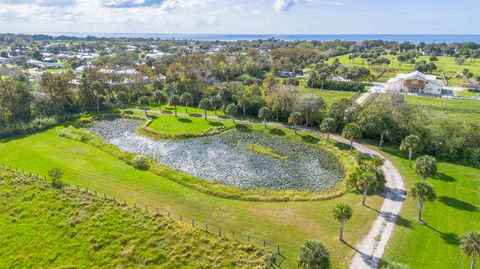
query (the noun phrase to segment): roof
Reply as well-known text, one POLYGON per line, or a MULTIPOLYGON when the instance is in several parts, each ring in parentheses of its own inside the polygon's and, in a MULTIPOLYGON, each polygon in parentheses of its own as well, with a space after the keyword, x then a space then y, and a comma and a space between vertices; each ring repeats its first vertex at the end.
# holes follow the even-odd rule
POLYGON ((434 75, 428 75, 418 71, 414 71, 408 74, 399 74, 394 78, 389 79, 387 83, 392 83, 397 82, 403 80, 416 79, 426 81, 440 86, 444 86, 444 85, 443 81, 436 79, 438 78, 434 75))

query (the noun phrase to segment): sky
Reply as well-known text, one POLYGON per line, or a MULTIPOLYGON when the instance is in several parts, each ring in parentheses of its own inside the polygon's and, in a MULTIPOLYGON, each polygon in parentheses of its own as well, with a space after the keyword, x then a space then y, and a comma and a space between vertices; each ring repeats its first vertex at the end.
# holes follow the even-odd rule
POLYGON ((480 6, 480 0, 301 0, 0 0, 0 33, 59 33, 66 32, 89 33, 173 33, 196 34, 480 34, 480 17, 478 13, 480 6))

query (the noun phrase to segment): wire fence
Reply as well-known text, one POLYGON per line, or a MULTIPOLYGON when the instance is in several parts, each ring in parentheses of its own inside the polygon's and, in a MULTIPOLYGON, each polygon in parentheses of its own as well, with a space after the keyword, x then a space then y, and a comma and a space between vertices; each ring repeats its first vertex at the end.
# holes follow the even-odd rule
MULTIPOLYGON (((174 219, 182 223, 190 225, 194 228, 198 229, 210 234, 229 238, 237 241, 241 243, 251 244, 257 247, 265 249, 273 254, 272 258, 269 262, 269 266, 276 268, 280 268, 281 264, 285 258, 281 252, 280 245, 268 240, 257 237, 247 233, 236 231, 232 229, 227 229, 216 224, 208 223, 204 221, 199 221, 191 217, 178 214, 166 209, 146 205, 140 206, 135 203, 128 204, 125 199, 120 199, 114 196, 109 196, 105 193, 102 193, 72 184, 63 184, 62 188, 79 191, 83 191, 94 195, 100 198, 114 202, 116 204, 136 209, 140 209, 150 214, 157 214, 174 219)), ((18 173, 35 178, 40 181, 47 183, 51 182, 44 176, 6 165, 2 162, 1 166, 2 170, 12 172, 18 173)))

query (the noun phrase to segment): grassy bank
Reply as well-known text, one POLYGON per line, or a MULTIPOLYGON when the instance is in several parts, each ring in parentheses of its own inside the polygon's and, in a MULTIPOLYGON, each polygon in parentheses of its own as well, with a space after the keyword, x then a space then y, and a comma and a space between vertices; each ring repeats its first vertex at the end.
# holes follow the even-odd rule
MULTIPOLYGON (((14 140, 0 142, 0 162, 1 162, 43 175, 53 167, 59 167, 65 170, 65 182, 75 184, 125 200, 129 203, 137 203, 138 207, 147 205, 151 208, 160 208, 168 210, 178 215, 188 216, 200 222, 214 224, 221 227, 225 233, 237 232, 237 234, 250 235, 254 238, 264 238, 271 242, 279 243, 286 258, 283 268, 295 268, 299 246, 307 239, 318 239, 329 247, 332 261, 332 268, 346 268, 355 252, 350 247, 337 241, 338 223, 331 217, 331 209, 339 202, 350 204, 354 211, 353 219, 345 226, 345 237, 349 245, 354 245, 370 230, 370 225, 378 213, 361 206, 361 195, 349 193, 334 199, 323 201, 285 202, 279 203, 242 201, 219 198, 188 188, 169 179, 169 173, 159 176, 150 172, 137 170, 111 155, 90 145, 57 136, 57 128, 40 133, 14 140)), ((310 141, 315 139, 307 134, 294 135, 293 131, 287 130, 282 135, 291 136, 300 141, 310 141)), ((379 209, 383 198, 375 195, 366 200, 371 208, 379 209)), ((265 132, 278 132, 277 128, 265 129, 265 132)), ((260 124, 251 128, 264 129, 260 124)))
POLYGON ((93 268, 97 267, 120 268, 132 267, 153 268, 197 268, 201 267, 232 268, 265 268, 267 252, 250 245, 244 245, 230 239, 207 233, 158 214, 153 215, 139 209, 134 209, 98 197, 93 194, 70 189, 61 190, 53 188, 47 183, 19 173, 0 171, 0 225, 2 229, 0 236, 0 259, 4 268, 26 268, 30 267, 41 268, 93 268))

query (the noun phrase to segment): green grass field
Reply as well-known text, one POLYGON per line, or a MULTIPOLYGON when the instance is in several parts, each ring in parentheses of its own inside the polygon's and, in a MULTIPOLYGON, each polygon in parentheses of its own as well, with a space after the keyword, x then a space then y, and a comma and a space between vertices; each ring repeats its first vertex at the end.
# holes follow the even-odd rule
MULTIPOLYGON (((180 114, 187 114, 193 117, 203 117, 204 115, 204 110, 196 107, 187 107, 187 111, 185 110, 185 106, 177 106, 177 113, 180 114)), ((174 112, 174 107, 172 106, 166 105, 162 105, 161 107, 153 105, 149 105, 151 106, 136 106, 139 107, 147 107, 151 110, 157 111, 161 111, 169 114, 173 114, 174 112)), ((225 115, 222 110, 218 109, 216 115, 214 110, 207 110, 207 116, 218 116, 222 117, 225 116, 225 115)))
POLYGON ((480 120, 480 101, 451 99, 433 97, 417 96, 406 96, 407 102, 411 104, 420 106, 434 113, 435 115, 447 117, 454 118, 464 121, 476 121, 480 120))
MULTIPOLYGON (((254 202, 224 199, 199 192, 169 180, 168 174, 163 177, 144 171, 137 170, 114 157, 92 146, 57 136, 59 128, 21 138, 0 142, 0 162, 44 175, 53 167, 65 168, 65 182, 75 184, 125 200, 129 203, 168 210, 177 216, 181 215, 196 219, 196 223, 205 223, 221 227, 224 233, 236 232, 236 236, 246 241, 246 235, 252 235, 257 244, 262 244, 261 239, 280 244, 282 252, 287 256, 283 268, 294 268, 300 245, 306 240, 313 239, 319 240, 326 244, 330 250, 332 268, 346 268, 355 252, 350 247, 337 241, 338 223, 332 219, 331 211, 335 204, 341 202, 349 204, 354 208, 353 218, 347 223, 345 230, 345 239, 350 245, 354 245, 368 232, 377 212, 361 206, 361 195, 350 193, 331 200, 304 202, 254 202)), ((383 199, 376 195, 368 198, 368 205, 377 210, 383 199)), ((295 136, 291 130, 285 129, 286 136, 294 136, 300 141, 308 136, 295 136)), ((262 124, 254 124, 254 128, 263 129, 262 124)))
MULTIPOLYGON (((469 69, 475 76, 480 74, 480 60, 471 61, 469 60, 462 65, 457 64, 454 57, 440 56, 439 55, 437 63, 436 61, 437 69, 432 73, 442 78, 442 71, 450 78, 449 82, 449 86, 461 86, 464 81, 460 78, 456 78, 456 73, 461 72, 465 69, 469 69)), ((386 58, 390 59, 391 63, 388 67, 389 70, 377 79, 380 82, 386 82, 389 78, 394 77, 399 73, 408 73, 415 70, 415 65, 408 63, 401 63, 397 61, 395 56, 387 55, 386 58)), ((351 61, 348 59, 348 55, 343 55, 335 58, 338 58, 342 64, 356 66, 363 66, 369 68, 373 67, 368 65, 366 61, 358 58, 351 61)), ((420 56, 418 60, 424 60, 429 61, 428 56, 420 56)), ((331 58, 328 63, 332 63, 334 58, 331 58)))
POLYGON ((25 175, 0 170, 0 226, 3 230, 0 234, 0 257, 2 268, 158 268, 265 268, 267 255, 251 245, 244 245, 227 238, 204 232, 161 215, 148 214, 141 209, 121 205, 82 190, 70 189, 63 190, 55 189, 48 183, 25 175))
POLYGON ((164 133, 172 135, 185 134, 193 134, 201 132, 205 132, 214 128, 222 127, 222 126, 226 127, 233 126, 233 123, 229 121, 225 121, 211 120, 206 121, 203 117, 185 117, 181 116, 177 118, 171 115, 167 115, 155 114, 156 117, 148 127, 158 132, 164 133))
MULTIPOLYGON (((473 168, 455 164, 439 162, 438 171, 436 178, 429 178, 427 182, 433 185, 437 196, 437 201, 426 203, 423 216, 426 225, 419 224, 416 219, 417 213, 417 202, 410 197, 406 200, 402 209, 400 221, 396 226, 393 237, 390 241, 383 259, 389 262, 395 261, 407 264, 413 269, 418 268, 469 268, 470 259, 462 255, 457 245, 457 238, 467 232, 480 230, 480 169, 473 168)), ((408 168, 408 161, 405 155, 396 149, 375 147, 394 163, 404 178, 407 189, 415 182, 422 179, 415 174, 413 169, 408 168)))

